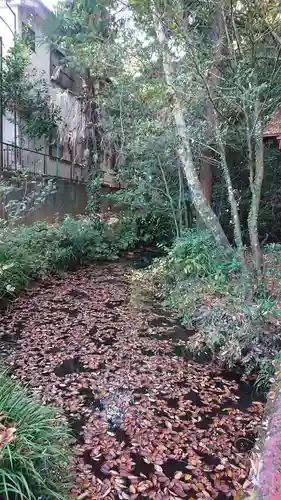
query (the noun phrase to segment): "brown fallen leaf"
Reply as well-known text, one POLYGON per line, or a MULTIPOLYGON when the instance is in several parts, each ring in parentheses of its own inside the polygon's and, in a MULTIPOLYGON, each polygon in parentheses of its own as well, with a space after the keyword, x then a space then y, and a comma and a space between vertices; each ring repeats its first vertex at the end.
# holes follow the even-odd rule
POLYGON ((16 428, 12 427, 6 427, 2 425, 0 427, 0 449, 1 449, 7 444, 13 441, 15 432, 16 432, 16 428))
POLYGON ((180 479, 183 475, 183 473, 179 471, 180 472, 176 472, 174 476, 175 479, 180 479))
MULTIPOLYGON (((136 489, 143 483, 151 485, 143 492, 148 498, 166 500, 182 497, 173 492, 173 486, 190 497, 191 487, 201 498, 207 498, 204 492, 215 498, 221 485, 227 489, 226 493, 234 496, 247 476, 249 458, 246 454, 237 452, 235 445, 238 436, 251 434, 260 424, 264 405, 252 405, 248 415, 239 409, 238 384, 236 380, 227 380, 218 366, 197 364, 174 355, 171 340, 157 338, 167 327, 159 325, 159 315, 152 306, 145 311, 134 308, 127 302, 128 288, 122 265, 113 263, 91 266, 67 273, 64 279, 56 277, 35 288, 37 293, 20 297, 7 314, 0 314, 0 329, 11 331, 22 321, 20 342, 7 360, 18 378, 30 381, 30 388, 38 399, 51 400, 65 413, 75 433, 78 454, 74 456, 72 465, 76 475, 77 495, 86 490, 90 500, 100 500, 103 494, 111 487, 106 500, 113 500, 118 494, 121 499, 136 499, 140 494, 136 489), (105 401, 110 396, 110 407, 120 411, 123 422, 120 431, 113 430, 109 436, 105 401), (54 373, 57 367, 71 368, 69 372, 58 376, 54 373), (216 469, 211 457, 219 457, 223 468, 216 469), (203 428, 209 414, 211 427, 203 428), (194 461, 180 471, 187 459, 194 461), (235 410, 221 412, 222 408, 230 409, 235 403, 235 410), (128 385, 131 378, 135 390, 128 385), (222 484, 226 474, 228 485, 222 484), (231 467, 233 475, 227 473, 231 467)), ((206 297, 206 301, 211 305, 216 298, 206 297)))
POLYGON ((223 464, 219 464, 216 466, 216 470, 221 471, 225 469, 225 468, 223 464))

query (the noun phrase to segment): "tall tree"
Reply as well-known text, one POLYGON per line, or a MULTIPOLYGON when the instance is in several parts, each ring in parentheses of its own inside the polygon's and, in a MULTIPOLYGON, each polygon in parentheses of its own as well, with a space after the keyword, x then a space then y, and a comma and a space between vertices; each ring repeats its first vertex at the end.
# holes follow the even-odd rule
POLYGON ((4 114, 13 120, 15 111, 23 134, 34 139, 35 138, 48 137, 53 125, 60 120, 60 115, 59 108, 52 102, 47 83, 43 75, 39 75, 35 69, 30 69, 29 62, 30 51, 26 43, 21 39, 16 37, 12 46, 2 61, 3 71, 1 76, 2 80, 2 101, 4 114))
MULTIPOLYGON (((91 77, 108 76, 112 81, 99 92, 99 131, 102 145, 109 140, 114 142, 116 164, 129 172, 128 165, 133 158, 144 168, 141 176, 139 167, 131 169, 132 176, 150 180, 146 164, 139 161, 148 151, 155 164, 160 164, 149 146, 152 129, 155 137, 162 138, 164 148, 173 152, 175 171, 180 166, 195 208, 219 244, 229 248, 229 242, 218 218, 210 206, 210 194, 200 184, 200 159, 205 156, 209 182, 211 161, 221 169, 227 190, 236 244, 243 258, 243 244, 241 227, 238 198, 229 164, 230 155, 235 158, 235 151, 245 151, 244 161, 248 169, 248 185, 251 196, 244 204, 248 210, 248 235, 253 250, 255 273, 260 276, 261 266, 258 231, 258 215, 264 166, 262 135, 263 122, 278 103, 277 92, 280 65, 276 16, 265 15, 258 2, 253 1, 242 6, 240 2, 195 0, 187 5, 180 0, 129 0, 125 3, 106 0, 86 4, 80 0, 72 4, 63 4, 64 34, 57 40, 65 44, 78 67, 89 68, 91 77), (97 31, 96 22, 100 26, 107 25, 105 30, 97 31)), ((165 161, 162 154, 160 174, 167 173, 165 161)), ((175 213, 175 200, 167 195, 171 208, 171 213, 175 213)))

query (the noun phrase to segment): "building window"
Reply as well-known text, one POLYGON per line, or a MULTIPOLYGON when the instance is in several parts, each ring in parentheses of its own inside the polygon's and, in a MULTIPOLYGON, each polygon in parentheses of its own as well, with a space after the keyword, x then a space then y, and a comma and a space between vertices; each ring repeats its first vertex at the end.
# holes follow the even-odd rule
POLYGON ((54 159, 59 159, 59 161, 67 162, 68 163, 72 163, 72 154, 68 140, 67 142, 66 140, 64 144, 60 144, 58 130, 57 126, 54 126, 51 131, 51 132, 49 140, 49 156, 53 158, 54 159))
POLYGON ((25 42, 30 49, 34 52, 35 52, 35 33, 28 25, 23 22, 22 23, 22 37, 25 42))
POLYGON ((51 131, 49 141, 49 156, 53 158, 57 158, 61 159, 63 155, 63 148, 60 144, 59 140, 58 129, 55 125, 51 131))
POLYGON ((65 62, 65 57, 58 49, 52 49, 50 55, 50 72, 51 80, 64 89, 72 90, 74 81, 71 75, 70 69, 66 67, 65 62))

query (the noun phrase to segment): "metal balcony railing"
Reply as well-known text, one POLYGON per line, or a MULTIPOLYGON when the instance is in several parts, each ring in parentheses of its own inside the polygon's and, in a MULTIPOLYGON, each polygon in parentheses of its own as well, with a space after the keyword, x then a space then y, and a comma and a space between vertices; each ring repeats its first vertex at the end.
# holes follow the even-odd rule
MULTIPOLYGON (((80 165, 74 164, 65 160, 48 155, 44 153, 3 142, 0 142, 0 172, 13 172, 18 170, 25 171, 32 174, 36 174, 55 178, 54 177, 71 181, 83 182, 87 179, 88 169, 80 165)), ((102 185, 114 188, 118 188, 122 186, 116 180, 114 172, 109 169, 104 169, 102 164, 100 170, 102 177, 102 185)))
POLYGON ((47 158, 48 156, 43 153, 24 148, 7 143, 4 142, 0 144, 1 148, 0 159, 0 170, 8 171, 25 170, 31 173, 45 175, 47 175, 47 158))

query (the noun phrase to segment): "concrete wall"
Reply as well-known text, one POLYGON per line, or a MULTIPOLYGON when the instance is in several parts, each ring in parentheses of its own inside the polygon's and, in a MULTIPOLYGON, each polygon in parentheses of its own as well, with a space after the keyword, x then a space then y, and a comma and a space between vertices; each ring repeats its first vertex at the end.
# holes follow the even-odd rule
MULTIPOLYGON (((35 210, 22 219, 19 223, 31 224, 36 221, 46 221, 49 223, 53 223, 58 218, 60 219, 67 215, 70 215, 74 217, 85 214, 87 205, 87 195, 85 183, 71 182, 66 180, 58 179, 56 182, 56 192, 50 195, 49 196, 46 201, 35 210)), ((6 198, 6 203, 11 200, 21 200, 23 195, 23 188, 15 186, 6 198)), ((107 212, 110 208, 112 211, 114 205, 112 201, 104 196, 102 196, 101 205, 101 212, 107 212)), ((4 208, 2 203, 0 201, 0 218, 4 216, 4 208)), ((112 191, 112 188, 102 188, 102 192, 104 195, 112 191)), ((30 184, 30 189, 34 190, 34 185, 30 184)), ((9 179, 9 174, 6 173, 5 177, 9 179)))
POLYGON ((57 191, 53 194, 49 196, 45 203, 33 212, 23 219, 22 223, 30 224, 36 221, 43 221, 45 220, 50 223, 55 222, 56 218, 62 218, 66 215, 71 215, 74 217, 85 214, 87 203, 87 198, 85 185, 81 183, 75 183, 59 180, 56 183, 57 191))
MULTIPOLYGON (((10 10, 6 6, 4 3, 0 2, 0 15, 2 19, 0 19, 0 36, 2 37, 3 45, 3 56, 5 56, 7 52, 13 43, 14 23, 14 16, 10 10)), ((16 19, 18 16, 18 8, 16 7, 12 9, 15 11, 16 19)))
POLYGON ((24 23, 30 27, 35 33, 35 51, 31 53, 30 58, 30 62, 31 66, 30 69, 32 72, 32 68, 36 68, 38 74, 43 75, 48 82, 50 79, 50 48, 48 44, 42 43, 43 37, 43 30, 44 18, 41 16, 45 14, 42 13, 35 8, 23 4, 18 11, 18 31, 19 35, 23 35, 22 23, 24 23))
MULTIPOLYGON (((62 219, 65 215, 70 215, 74 217, 85 214, 87 205, 87 196, 85 184, 81 183, 67 182, 68 181, 59 180, 56 184, 57 188, 56 192, 48 198, 48 200, 35 211, 23 219, 22 223, 31 224, 36 221, 43 221, 45 220, 49 223, 53 223, 57 218, 62 219)), ((111 200, 103 196, 101 202, 101 211, 105 212, 114 208, 111 200)), ((102 191, 105 194, 111 191, 110 188, 103 188, 102 191)))

